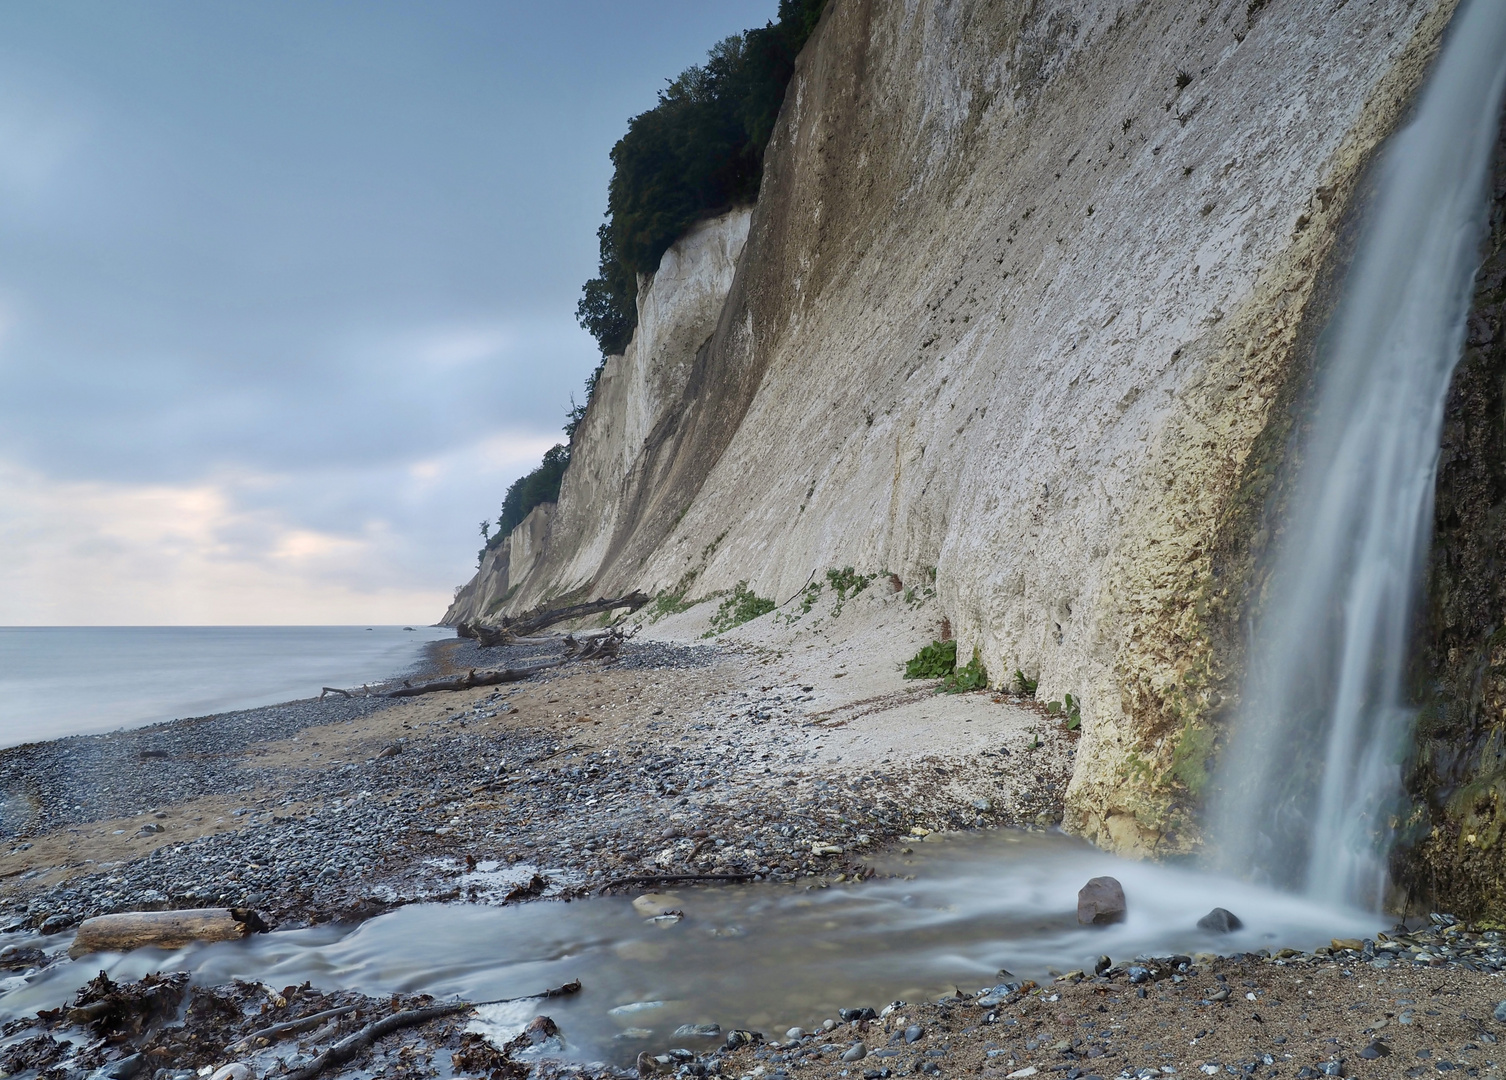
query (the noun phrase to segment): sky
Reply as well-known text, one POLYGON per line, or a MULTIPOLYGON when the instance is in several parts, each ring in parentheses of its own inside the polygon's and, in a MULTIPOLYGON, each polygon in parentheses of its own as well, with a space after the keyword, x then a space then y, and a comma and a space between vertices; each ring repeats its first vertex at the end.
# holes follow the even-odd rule
POLYGON ((658 89, 721 38, 773 18, 777 0, 302 2, 52 1, 0 6, 0 625, 321 624, 434 622, 475 566, 482 519, 495 519, 507 486, 560 439, 564 413, 598 359, 595 343, 574 322, 580 284, 594 274, 612 147, 631 116, 653 106, 658 89))

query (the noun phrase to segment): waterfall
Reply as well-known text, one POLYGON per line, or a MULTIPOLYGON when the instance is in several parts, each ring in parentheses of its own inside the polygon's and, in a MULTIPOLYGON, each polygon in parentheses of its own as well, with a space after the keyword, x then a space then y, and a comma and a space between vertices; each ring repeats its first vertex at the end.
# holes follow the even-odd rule
POLYGON ((1402 770, 1414 724, 1406 686, 1414 603, 1428 546, 1443 408, 1460 352, 1485 223, 1487 188, 1506 78, 1506 2, 1468 0, 1458 8, 1412 120, 1391 139, 1380 162, 1377 187, 1338 309, 1320 344, 1315 406, 1305 437, 1295 446, 1297 470, 1251 642, 1239 714, 1223 760, 1213 825, 1220 856, 1231 869, 1327 900, 1378 908, 1383 899, 1388 855, 1402 804, 1402 770))

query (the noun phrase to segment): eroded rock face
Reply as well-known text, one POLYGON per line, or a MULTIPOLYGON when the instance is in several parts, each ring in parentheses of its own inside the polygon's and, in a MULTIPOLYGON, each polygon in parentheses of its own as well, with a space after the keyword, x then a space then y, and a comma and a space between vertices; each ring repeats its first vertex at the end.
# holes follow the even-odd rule
POLYGON ((918 582, 932 574, 964 657, 976 647, 996 686, 1019 670, 1040 680, 1039 695, 1080 699, 1084 736, 1068 800, 1068 826, 1122 853, 1171 854, 1198 846, 1197 811, 1222 716, 1237 691, 1238 630, 1293 414, 1363 170, 1420 83, 1454 3, 1380 0, 1363 8, 1297 0, 1191 8, 1180 2, 909 3, 835 0, 800 58, 767 157, 763 186, 740 252, 696 280, 730 285, 722 304, 710 284, 687 291, 685 328, 667 337, 641 323, 650 369, 672 371, 655 391, 635 347, 608 364, 537 567, 508 605, 527 608, 542 597, 637 588, 705 594, 746 579, 760 596, 790 597, 818 570, 849 565, 918 582))
POLYGON ((1416 673, 1419 702, 1417 753, 1407 784, 1413 803, 1393 869, 1402 894, 1395 898, 1398 906, 1425 904, 1447 896, 1451 910, 1468 917, 1506 911, 1506 718, 1506 126, 1497 145, 1490 234, 1467 327, 1467 342, 1447 398, 1436 491, 1434 533, 1416 673))

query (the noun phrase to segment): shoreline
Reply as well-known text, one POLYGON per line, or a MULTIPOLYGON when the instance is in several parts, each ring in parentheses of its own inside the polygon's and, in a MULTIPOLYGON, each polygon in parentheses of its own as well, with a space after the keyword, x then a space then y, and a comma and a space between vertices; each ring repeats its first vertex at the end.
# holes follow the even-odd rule
MULTIPOLYGON (((363 920, 407 904, 436 901, 500 904, 583 897, 616 879, 662 875, 741 875, 794 887, 825 888, 872 877, 876 858, 927 833, 1056 823, 1076 739, 1031 703, 988 692, 944 697, 885 672, 931 630, 918 615, 908 638, 896 631, 892 606, 855 621, 773 643, 748 634, 730 643, 703 644, 695 627, 670 627, 682 640, 631 639, 618 660, 577 662, 515 684, 401 699, 330 697, 0 751, 0 777, 13 780, 21 756, 39 787, 66 769, 70 792, 87 782, 96 802, 44 796, 33 826, 0 851, 0 934, 62 933, 86 916, 114 911, 213 906, 254 907, 276 929, 363 920), (150 803, 127 817, 90 816, 108 799, 150 803), (81 762, 83 745, 112 749, 81 762)), ((459 638, 426 645, 424 671, 433 678, 477 666, 512 666, 559 650, 556 645, 486 649, 459 638)), ((381 1053, 459 1053, 464 1024, 422 1026, 381 1053)), ((545 1074, 573 1071, 521 1046, 509 1067, 545 1074)), ((824 1076, 881 1074, 894 1063, 857 1071, 826 1055, 800 1054, 802 1065, 831 1064, 824 1076)), ((1501 992, 1497 976, 1450 967, 1475 995, 1501 992)), ((1000 1029, 976 1024, 946 1055, 995 1039, 1000 1029)), ((964 1003, 912 1006, 933 1021, 964 1003)), ((787 1064, 766 1057, 746 1063, 749 1077, 787 1064)), ((36 971, 36 955, 12 955, 11 972, 36 971)), ((1022 1045, 1013 1049, 1012 1072, 1036 1060, 1022 1045)), ((1130 1013, 1154 1009, 1155 998, 1124 998, 1130 1013)), ((966 1069, 1002 1078, 993 1057, 966 1069)), ((899 1063, 906 1072, 930 1059, 912 1054, 899 1063)))

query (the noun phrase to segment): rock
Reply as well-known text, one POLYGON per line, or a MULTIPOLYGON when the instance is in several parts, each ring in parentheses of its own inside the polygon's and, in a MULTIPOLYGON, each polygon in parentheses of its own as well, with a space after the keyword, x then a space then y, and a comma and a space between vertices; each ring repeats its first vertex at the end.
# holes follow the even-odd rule
POLYGON ((1089 880, 1078 893, 1077 918, 1080 925, 1107 925, 1123 921, 1126 914, 1126 904, 1122 886, 1114 877, 1100 876, 1089 880))
POLYGON ((990 800, 986 798, 978 798, 971 801, 971 804, 974 809, 980 812, 987 813, 992 811, 992 804, 990 800))
POLYGON ((1151 973, 1149 969, 1140 965, 1131 965, 1126 970, 1126 974, 1129 980, 1133 984, 1141 984, 1150 981, 1151 977, 1151 973))
POLYGON ((1493 1011, 1493 1016, 1497 1021, 1506 1022, 1506 1001, 1502 1001, 1496 1005, 1493 1011))
POLYGON ((41 922, 37 931, 43 935, 54 935, 71 927, 75 923, 72 915, 65 913, 59 913, 50 916, 41 922))
POLYGON ((1363 950, 1363 942, 1358 939, 1331 939, 1331 947, 1333 951, 1349 950, 1359 952, 1363 950))
POLYGON ((827 856, 840 855, 844 853, 844 849, 840 846, 827 843, 813 842, 811 846, 813 855, 822 856, 827 856))
POLYGON ((608 1015, 616 1018, 629 1017, 640 1013, 659 1009, 664 1007, 665 1001, 640 1001, 625 1004, 608 1010, 608 1015))
POLYGON ((904 1032, 904 1038, 906 1043, 912 1044, 920 1040, 924 1034, 924 1030, 918 1023, 907 1027, 904 1032))
POLYGON ((1101 955, 1094 964, 1094 976, 1101 976, 1113 966, 1111 958, 1106 955, 1101 955))
POLYGON ((804 1037, 806 1033, 803 1029, 797 1026, 788 1029, 785 1035, 787 1041, 796 1041, 804 1037))
POLYGON ((746 1045, 750 1045, 763 1041, 763 1036, 758 1033, 741 1029, 735 1029, 728 1032, 724 1044, 728 1050, 734 1050, 746 1045))
POLYGON ((1197 927, 1206 931, 1223 934, 1232 932, 1243 927, 1242 921, 1230 911, 1221 907, 1216 907, 1197 921, 1197 927))
POLYGON ((379 759, 385 759, 397 756, 402 752, 402 746, 396 743, 385 745, 376 757, 379 759))
POLYGON ((867 1049, 864 1042, 858 1041, 845 1051, 841 1056, 841 1060, 845 1062, 854 1062, 862 1059, 867 1056, 867 1049))
POLYGON ((1359 1057, 1369 1060, 1373 1060, 1385 1056, 1389 1056, 1391 1052, 1390 1048, 1378 1041, 1373 1041, 1365 1047, 1359 1052, 1359 1057))
POLYGON ((104 1070, 104 1075, 112 1080, 131 1080, 145 1069, 147 1062, 144 1055, 137 1053, 123 1058, 107 1066, 104 1070))
POLYGON ((613 1036, 614 1041, 640 1041, 652 1037, 653 1033, 650 1029, 631 1027, 613 1036))
POLYGON ((217 1070, 211 1075, 210 1080, 249 1080, 254 1075, 250 1066, 243 1062, 235 1062, 226 1065, 217 1070))
POLYGON ((877 1014, 872 1008, 858 1008, 856 1009, 843 1009, 839 1010, 839 1016, 845 1022, 850 1022, 875 1019, 877 1014))
POLYGON ((682 910, 680 898, 672 894, 647 893, 639 896, 632 901, 632 905, 637 912, 646 917, 654 917, 682 910))
POLYGON ((822 1030, 828 1032, 834 1029, 837 1025, 837 1021, 828 1018, 822 1022, 822 1030))
POLYGON ((687 1024, 679 1026, 674 1033, 674 1038, 687 1038, 696 1037, 707 1038, 720 1036, 721 1030, 719 1024, 711 1023, 709 1024, 687 1024))

